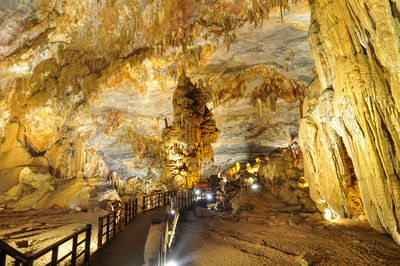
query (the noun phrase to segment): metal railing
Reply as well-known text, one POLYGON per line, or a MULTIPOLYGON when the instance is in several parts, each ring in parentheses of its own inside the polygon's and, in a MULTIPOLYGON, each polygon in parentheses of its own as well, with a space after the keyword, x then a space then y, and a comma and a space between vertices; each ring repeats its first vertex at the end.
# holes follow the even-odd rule
POLYGON ((27 256, 22 253, 9 245, 5 241, 0 240, 0 266, 4 266, 7 263, 12 263, 16 266, 32 266, 34 262, 47 254, 51 251, 51 262, 46 263, 40 265, 49 265, 53 266, 57 265, 65 260, 69 257, 71 257, 70 264, 68 265, 76 265, 79 258, 84 254, 83 264, 88 266, 90 254, 90 245, 91 231, 92 225, 88 224, 83 228, 76 232, 60 240, 46 248, 30 256, 27 256), (71 251, 70 251, 59 259, 59 247, 72 239, 72 244, 71 251), (78 242, 79 236, 84 233, 85 234, 84 238, 78 242), (80 249, 82 250, 79 252, 79 247, 84 244, 80 249))
POLYGON ((193 206, 195 202, 195 195, 194 191, 190 190, 191 191, 187 191, 177 194, 175 193, 174 197, 170 200, 171 206, 171 212, 172 216, 167 219, 164 225, 159 225, 161 226, 160 235, 160 242, 158 258, 158 266, 163 266, 167 265, 167 257, 168 251, 171 247, 179 217, 180 215, 180 211, 189 208, 193 206), (168 229, 171 228, 171 231, 168 229))

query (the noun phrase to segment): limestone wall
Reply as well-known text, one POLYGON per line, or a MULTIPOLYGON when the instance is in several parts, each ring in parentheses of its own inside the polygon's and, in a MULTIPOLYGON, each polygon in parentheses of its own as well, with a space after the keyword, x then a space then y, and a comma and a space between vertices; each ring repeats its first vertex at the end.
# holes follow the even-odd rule
POLYGON ((371 225, 380 231, 389 233, 400 243, 399 218, 400 204, 400 118, 399 114, 400 106, 399 71, 400 64, 399 33, 400 5, 399 1, 364 0, 316 0, 310 1, 312 18, 310 27, 309 38, 318 76, 310 87, 304 105, 305 115, 301 122, 300 131, 300 141, 305 157, 305 176, 310 186, 311 197, 319 204, 319 209, 330 208, 339 216, 355 216, 364 212, 371 225), (360 205, 362 199, 363 211, 360 205))

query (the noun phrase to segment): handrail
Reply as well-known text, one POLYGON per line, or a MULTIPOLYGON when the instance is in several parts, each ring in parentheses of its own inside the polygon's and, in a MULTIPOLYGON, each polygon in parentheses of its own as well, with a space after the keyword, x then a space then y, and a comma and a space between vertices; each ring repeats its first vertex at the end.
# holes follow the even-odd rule
POLYGON ((105 215, 98 218, 99 223, 98 224, 98 234, 97 249, 99 250, 111 241, 116 235, 122 231, 122 227, 132 222, 134 217, 138 215, 138 199, 134 199, 126 203, 124 209, 120 207, 105 215))
POLYGON ((98 218, 98 250, 104 246, 112 240, 116 235, 122 231, 122 225, 126 225, 125 226, 133 220, 133 217, 137 216, 138 212, 137 211, 138 201, 137 199, 131 200, 125 204, 125 208, 123 209, 120 207, 105 215, 98 218), (105 242, 103 240, 105 235, 105 242))
POLYGON ((192 205, 195 200, 195 193, 192 191, 186 191, 176 195, 175 196, 171 202, 171 210, 177 211, 175 210, 181 210, 189 207, 192 206, 192 205))
POLYGON ((125 224, 127 224, 131 222, 133 218, 133 217, 137 216, 138 212, 138 200, 136 199, 134 200, 132 200, 125 204, 125 224))
POLYGON ((181 210, 191 207, 195 201, 195 193, 192 191, 186 191, 179 194, 175 193, 173 198, 170 200, 171 206, 171 213, 174 218, 167 219, 165 226, 161 227, 159 251, 158 266, 163 266, 167 264, 167 259, 166 261, 168 251, 171 247, 172 241, 174 237, 176 228, 179 218, 181 210), (169 225, 171 222, 171 231, 169 231, 169 225))
POLYGON ((3 260, 5 265, 6 254, 16 259, 22 260, 23 261, 27 261, 29 258, 22 253, 11 246, 2 240, 0 240, 0 254, 1 252, 0 259, 0 265, 3 265, 3 260))
POLYGON ((165 206, 171 202, 172 198, 176 195, 176 191, 169 191, 165 192, 160 192, 149 195, 147 195, 143 196, 142 208, 144 212, 145 211, 150 210, 156 208, 156 207, 165 206))
MULTIPOLYGON (((122 225, 126 225, 132 222, 133 218, 138 215, 138 198, 125 203, 125 209, 118 208, 106 215, 99 217, 97 249, 99 250, 111 241, 118 233, 122 231, 122 225)), ((153 209, 157 207, 165 206, 172 202, 173 198, 176 194, 176 191, 168 191, 166 192, 161 192, 143 196, 143 201, 142 210, 145 211, 153 209)))
MULTIPOLYGON (((69 257, 71 257, 71 265, 76 265, 76 261, 80 256, 84 255, 84 264, 88 266, 90 254, 90 242, 92 225, 88 224, 83 228, 75 232, 30 256, 25 255, 5 242, 0 239, 0 266, 4 266, 8 256, 14 259, 14 265, 32 266, 34 261, 51 252, 51 261, 45 265, 55 266, 69 257), (62 258, 58 258, 59 246, 71 240, 72 238, 72 250, 66 254, 62 258), (78 242, 79 235, 86 232, 85 237, 82 241, 78 242), (84 243, 84 250, 78 253, 78 246, 82 245, 84 243)), ((122 231, 122 224, 126 225, 134 220, 132 219, 138 215, 138 198, 125 203, 125 208, 119 207, 110 213, 106 215, 99 217, 98 240, 98 249, 99 249, 112 240, 118 233, 122 231), (106 242, 103 241, 104 236, 106 236, 106 242)), ((173 202, 173 198, 176 197, 176 191, 166 191, 144 196, 142 209, 143 211, 150 210, 157 207, 164 206, 173 202)))
POLYGON ((92 228, 90 227, 93 225, 89 224, 80 230, 69 235, 58 241, 46 248, 38 252, 32 256, 31 257, 31 258, 36 259, 44 255, 53 249, 53 248, 61 245, 68 241, 74 237, 86 231, 88 227, 92 228))
POLYGON ((27 256, 12 247, 2 240, 0 240, 0 266, 4 266, 6 263, 7 255, 15 260, 14 264, 17 265, 32 266, 34 261, 38 259, 47 253, 52 252, 51 257, 51 262, 47 263, 46 265, 54 266, 58 264, 63 261, 71 255, 71 265, 76 265, 76 262, 79 257, 84 254, 84 266, 89 264, 91 232, 92 225, 88 223, 85 227, 69 235, 47 247, 43 249, 31 256, 27 256), (58 259, 58 251, 60 246, 67 242, 72 239, 72 250, 62 257, 63 258, 58 259), (84 243, 85 245, 84 251, 78 254, 77 253, 77 247, 84 243), (85 232, 85 238, 78 243, 78 236, 85 232))

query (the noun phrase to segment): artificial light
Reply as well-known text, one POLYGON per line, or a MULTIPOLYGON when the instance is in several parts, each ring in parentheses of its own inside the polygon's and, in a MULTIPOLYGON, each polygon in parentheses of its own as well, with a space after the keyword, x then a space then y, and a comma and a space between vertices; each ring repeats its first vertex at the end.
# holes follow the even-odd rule
POLYGON ((165 265, 170 266, 178 266, 178 264, 174 261, 172 260, 170 261, 165 265))

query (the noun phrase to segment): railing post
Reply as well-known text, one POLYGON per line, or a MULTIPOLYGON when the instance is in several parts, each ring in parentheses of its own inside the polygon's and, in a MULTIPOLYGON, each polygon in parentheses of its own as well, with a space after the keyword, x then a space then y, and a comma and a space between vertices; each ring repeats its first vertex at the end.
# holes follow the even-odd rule
POLYGON ((119 210, 119 218, 118 222, 119 226, 119 232, 123 231, 122 230, 123 221, 124 217, 123 216, 124 212, 122 206, 119 210))
POLYGON ((57 246, 53 248, 52 251, 51 264, 52 266, 56 266, 57 265, 58 255, 58 246, 57 246))
POLYGON ((1 266, 5 265, 6 259, 6 251, 5 249, 1 249, 0 252, 0 264, 1 266))
POLYGON ((129 221, 132 221, 132 219, 134 215, 134 200, 131 200, 129 203, 129 221))
POLYGON ((91 230, 92 226, 91 224, 87 224, 85 243, 85 251, 84 260, 84 264, 87 265, 89 264, 90 250, 91 234, 91 230))
POLYGON ((167 193, 169 192, 164 192, 163 195, 163 199, 164 205, 163 203, 164 207, 165 207, 167 203, 167 193))
POLYGON ((146 205, 146 209, 148 210, 151 210, 152 208, 153 200, 153 196, 148 196, 148 201, 147 199, 148 205, 147 207, 146 205))
POLYGON ((121 219, 123 219, 122 215, 123 209, 122 207, 120 208, 115 212, 117 213, 116 216, 116 226, 118 227, 116 227, 118 230, 118 232, 121 232, 122 228, 122 226, 121 228, 122 224, 121 219))
POLYGON ((135 204, 134 209, 135 207, 134 214, 136 217, 137 213, 138 201, 137 197, 135 200, 135 204))
POLYGON ((100 249, 102 246, 103 230, 103 218, 101 217, 99 217, 98 233, 98 248, 96 249, 100 249))
POLYGON ((124 216, 125 220, 125 225, 129 224, 128 223, 128 215, 130 217, 128 210, 129 210, 129 203, 125 203, 125 218, 124 216))
POLYGON ((108 215, 107 218, 106 234, 106 241, 107 243, 109 242, 110 226, 109 228, 110 222, 110 215, 108 215))
POLYGON ((78 235, 75 235, 73 238, 72 248, 71 261, 71 265, 74 266, 76 265, 77 247, 78 237, 78 235))
POLYGON ((143 203, 142 208, 144 212, 146 208, 146 196, 143 196, 143 203))
POLYGON ((117 233, 117 211, 119 210, 114 210, 113 215, 113 237, 115 237, 117 233))

